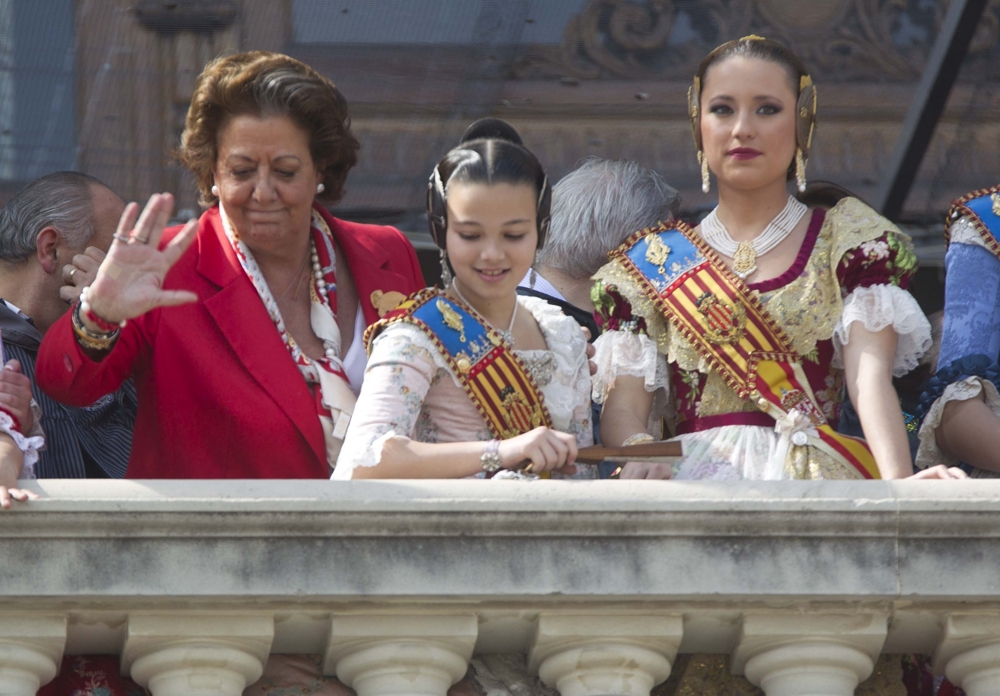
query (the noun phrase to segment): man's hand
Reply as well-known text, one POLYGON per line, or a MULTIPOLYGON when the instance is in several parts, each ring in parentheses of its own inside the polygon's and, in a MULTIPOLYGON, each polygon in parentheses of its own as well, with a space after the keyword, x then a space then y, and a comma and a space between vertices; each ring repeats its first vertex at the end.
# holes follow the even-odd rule
POLYGON ((63 267, 62 276, 65 284, 60 288, 60 298, 71 305, 78 301, 83 288, 92 284, 96 277, 98 270, 106 255, 103 251, 95 247, 87 247, 83 254, 78 254, 73 257, 70 263, 63 267))

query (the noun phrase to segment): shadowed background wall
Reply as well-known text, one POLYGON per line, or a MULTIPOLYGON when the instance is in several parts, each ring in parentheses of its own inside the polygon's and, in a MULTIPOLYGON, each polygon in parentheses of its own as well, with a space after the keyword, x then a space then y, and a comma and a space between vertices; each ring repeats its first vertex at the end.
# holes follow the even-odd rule
MULTIPOLYGON (((169 156, 178 141, 194 80, 206 61, 218 55, 248 49, 280 50, 305 60, 331 78, 348 98, 362 152, 337 213, 348 218, 397 224, 425 247, 423 208, 427 174, 472 119, 491 114, 511 120, 557 179, 587 155, 634 159, 661 172, 682 193, 685 215, 701 213, 713 200, 702 193, 686 113, 686 91, 699 60, 716 44, 754 32, 788 43, 806 61, 819 87, 820 121, 808 175, 840 182, 863 198, 874 194, 947 6, 944 0, 429 0, 0 0, 0 131, 0 195, 49 170, 73 166, 103 179, 128 199, 140 199, 159 189, 177 192, 181 218, 198 213, 192 181, 169 156)), ((941 257, 940 224, 950 198, 1000 180, 1000 2, 993 1, 987 11, 904 210, 904 218, 914 224, 925 265, 933 266, 941 257)))

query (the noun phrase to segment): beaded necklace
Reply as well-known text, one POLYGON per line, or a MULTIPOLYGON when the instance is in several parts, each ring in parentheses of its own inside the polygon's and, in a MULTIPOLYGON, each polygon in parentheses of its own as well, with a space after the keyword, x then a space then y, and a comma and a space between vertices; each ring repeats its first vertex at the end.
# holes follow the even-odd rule
POLYGON ((757 270, 756 259, 770 252, 788 236, 808 210, 807 206, 790 195, 786 206, 754 239, 737 242, 733 239, 725 225, 719 220, 716 207, 701 223, 701 233, 706 242, 717 251, 733 259, 733 272, 743 280, 757 270))
MULTIPOLYGON (((336 285, 335 272, 336 262, 332 234, 324 219, 314 209, 310 231, 310 256, 313 281, 310 285, 310 318, 313 331, 324 343, 324 357, 318 361, 310 359, 301 349, 287 330, 277 303, 251 251, 239 237, 220 203, 219 210, 225 233, 244 271, 256 290, 288 351, 300 372, 308 383, 315 385, 318 416, 325 421, 323 430, 329 453, 340 449, 330 449, 329 437, 342 439, 350 415, 342 422, 338 417, 347 405, 343 403, 345 393, 342 385, 333 383, 330 378, 350 384, 341 357, 341 335, 336 319, 336 285)), ((348 406, 353 410, 353 402, 348 406)))
MULTIPOLYGON (((519 304, 515 296, 515 302, 508 329, 504 330, 496 327, 488 321, 486 323, 498 333, 509 346, 514 346, 513 328, 516 317, 519 304)), ((473 305, 467 300, 458 288, 454 278, 450 285, 451 288, 468 307, 475 309, 473 305)))

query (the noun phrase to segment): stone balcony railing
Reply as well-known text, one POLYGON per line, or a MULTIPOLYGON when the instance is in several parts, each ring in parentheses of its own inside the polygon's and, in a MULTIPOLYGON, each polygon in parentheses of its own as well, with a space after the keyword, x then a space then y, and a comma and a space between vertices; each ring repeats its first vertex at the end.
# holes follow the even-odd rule
POLYGON ((923 653, 971 696, 1000 695, 1000 481, 809 483, 395 481, 338 483, 318 481, 39 481, 34 487, 44 498, 0 514, 0 694, 30 694, 53 677, 63 653, 121 654, 122 669, 158 696, 237 695, 258 677, 269 653, 322 653, 324 669, 363 695, 444 694, 476 653, 526 652, 530 668, 564 696, 643 695, 667 677, 677 653, 729 653, 731 667, 773 696, 847 696, 868 675, 879 653, 923 653))

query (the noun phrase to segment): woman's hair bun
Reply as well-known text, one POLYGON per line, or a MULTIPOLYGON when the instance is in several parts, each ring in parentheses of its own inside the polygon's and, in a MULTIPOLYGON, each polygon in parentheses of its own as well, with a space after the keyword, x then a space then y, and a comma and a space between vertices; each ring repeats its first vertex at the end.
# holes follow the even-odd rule
POLYGON ((468 127, 460 140, 460 144, 481 139, 497 139, 513 143, 519 146, 523 146, 523 142, 516 129, 504 120, 490 117, 477 120, 468 127))

